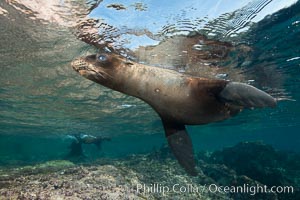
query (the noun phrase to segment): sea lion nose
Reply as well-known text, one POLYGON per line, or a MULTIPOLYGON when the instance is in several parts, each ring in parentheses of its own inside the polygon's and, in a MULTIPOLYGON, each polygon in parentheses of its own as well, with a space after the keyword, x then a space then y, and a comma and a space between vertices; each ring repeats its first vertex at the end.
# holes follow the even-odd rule
POLYGON ((83 69, 85 69, 85 64, 82 59, 83 58, 76 58, 78 59, 74 59, 71 63, 72 68, 76 71, 78 72, 83 69))
POLYGON ((78 59, 76 59, 72 61, 71 64, 72 68, 76 71, 78 71, 78 66, 77 62, 78 64, 78 59))

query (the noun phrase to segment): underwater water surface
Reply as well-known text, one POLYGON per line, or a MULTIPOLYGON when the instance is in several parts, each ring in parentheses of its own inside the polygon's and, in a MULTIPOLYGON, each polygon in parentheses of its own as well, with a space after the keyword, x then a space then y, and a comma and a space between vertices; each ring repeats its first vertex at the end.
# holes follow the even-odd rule
POLYGON ((78 57, 94 53, 101 49, 110 49, 134 61, 153 66, 167 68, 195 76, 206 76, 202 74, 204 67, 216 67, 221 70, 209 76, 248 83, 269 93, 279 100, 277 108, 246 110, 234 117, 225 121, 198 126, 187 126, 196 153, 218 151, 245 142, 260 142, 280 151, 300 153, 300 2, 295 0, 282 1, 278 0, 253 0, 229 1, 223 0, 157 1, 153 0, 137 1, 106 1, 29 1, 25 0, 9 1, 0 1, 0 64, 1 68, 0 81, 0 167, 21 166, 55 160, 65 159, 70 149, 74 134, 84 134, 99 137, 109 137, 111 141, 104 142, 100 151, 93 145, 83 144, 85 158, 87 163, 100 159, 122 159, 127 156, 146 155, 164 149, 167 143, 165 138, 162 124, 157 114, 145 103, 135 98, 107 89, 80 76, 70 66, 71 61, 78 57), (205 56, 196 61, 194 55, 185 54, 187 42, 205 56), (199 36, 204 39, 191 39, 199 36))

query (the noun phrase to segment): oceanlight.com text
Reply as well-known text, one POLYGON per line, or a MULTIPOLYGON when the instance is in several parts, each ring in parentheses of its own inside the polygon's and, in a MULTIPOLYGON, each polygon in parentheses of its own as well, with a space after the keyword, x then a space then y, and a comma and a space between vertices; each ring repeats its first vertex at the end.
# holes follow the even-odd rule
POLYGON ((285 194, 289 194, 294 193, 294 189, 293 186, 273 186, 269 187, 265 185, 254 185, 252 186, 248 184, 245 184, 241 186, 219 186, 215 184, 212 184, 208 186, 208 191, 212 193, 244 193, 252 195, 255 195, 259 193, 270 193, 285 194))

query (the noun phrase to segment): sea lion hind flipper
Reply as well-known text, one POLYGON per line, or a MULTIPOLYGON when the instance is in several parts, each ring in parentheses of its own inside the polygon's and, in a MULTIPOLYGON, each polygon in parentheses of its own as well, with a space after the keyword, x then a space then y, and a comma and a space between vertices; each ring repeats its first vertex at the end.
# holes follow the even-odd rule
POLYGON ((276 104, 276 99, 261 90, 258 89, 250 85, 242 83, 236 82, 229 82, 225 87, 219 94, 219 97, 222 101, 247 108, 252 108, 259 107, 257 108, 268 107, 275 107, 277 103, 276 104))
POLYGON ((188 134, 184 125, 179 124, 175 123, 167 122, 163 120, 164 130, 165 128, 165 134, 167 138, 169 146, 172 152, 178 161, 180 165, 184 168, 187 173, 193 176, 196 176, 197 174, 195 161, 193 149, 192 142, 188 134))

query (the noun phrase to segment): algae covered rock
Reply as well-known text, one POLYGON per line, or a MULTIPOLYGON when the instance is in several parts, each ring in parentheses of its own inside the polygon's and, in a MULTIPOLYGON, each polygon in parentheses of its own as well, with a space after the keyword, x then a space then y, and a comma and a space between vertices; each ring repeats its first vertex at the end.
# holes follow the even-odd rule
POLYGON ((76 166, 75 165, 74 163, 67 160, 55 160, 51 161, 48 161, 44 163, 39 164, 34 167, 37 169, 41 169, 39 170, 47 169, 51 169, 49 168, 56 169, 62 169, 72 167, 76 166))
POLYGON ((173 157, 168 155, 168 151, 164 148, 151 154, 145 155, 134 155, 121 159, 101 159, 92 163, 88 162, 76 165, 68 161, 51 161, 31 166, 0 171, 0 199, 102 199, 116 200, 120 199, 178 199, 195 200, 193 199, 251 200, 261 199, 272 200, 297 199, 299 196, 299 175, 297 165, 298 161, 292 161, 298 156, 290 154, 287 156, 275 150, 269 146, 259 143, 242 143, 232 147, 219 151, 200 155, 199 158, 203 155, 205 159, 199 159, 197 164, 200 172, 198 176, 194 177, 188 176, 173 157), (215 191, 216 187, 239 187, 244 186, 249 187, 266 185, 264 181, 273 181, 275 177, 277 181, 294 186, 295 190, 293 194, 260 193, 242 192, 231 192, 227 193, 215 191), (280 176, 268 177, 267 172, 280 169, 280 176), (257 174, 251 174, 249 171, 253 169, 262 174, 262 177, 257 177, 257 174), (269 163, 264 161, 267 155, 273 160, 269 163), (251 154, 262 155, 257 158, 251 154))
MULTIPOLYGON (((300 167, 299 163, 300 157, 298 153, 291 153, 275 150, 272 146, 264 144, 260 142, 243 142, 236 145, 213 153, 209 156, 205 157, 205 162, 212 164, 221 166, 223 165, 235 171, 237 177, 247 177, 253 181, 244 181, 248 179, 237 179, 234 181, 243 184, 258 183, 261 185, 265 185, 269 187, 277 186, 281 187, 282 186, 293 187, 293 192, 285 193, 278 193, 278 199, 297 199, 300 194, 300 167)), ((215 173, 218 171, 213 169, 214 175, 210 167, 209 171, 213 174, 208 175, 210 176, 217 177, 222 180, 231 180, 225 177, 231 173, 215 173)))
POLYGON ((289 181, 283 176, 282 170, 284 158, 282 154, 274 150, 272 146, 264 144, 260 142, 242 142, 233 147, 226 148, 220 151, 216 151, 211 155, 210 160, 214 163, 224 164, 230 168, 234 170, 241 175, 246 175, 251 178, 259 181, 264 184, 271 186, 276 185, 283 185, 289 181))

